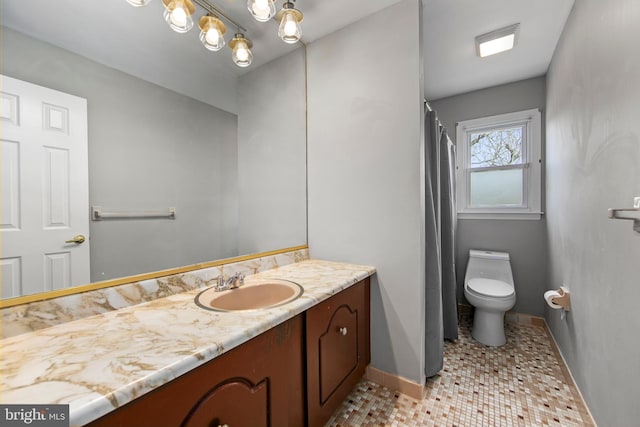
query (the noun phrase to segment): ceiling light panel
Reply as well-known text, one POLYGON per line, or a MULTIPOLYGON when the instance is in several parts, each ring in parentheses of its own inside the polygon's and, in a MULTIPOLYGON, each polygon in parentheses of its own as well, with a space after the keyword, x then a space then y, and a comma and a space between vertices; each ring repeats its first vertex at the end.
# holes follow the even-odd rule
POLYGON ((475 37, 476 51, 477 55, 482 58, 492 55, 510 50, 516 45, 519 29, 519 23, 508 27, 503 28, 475 37))

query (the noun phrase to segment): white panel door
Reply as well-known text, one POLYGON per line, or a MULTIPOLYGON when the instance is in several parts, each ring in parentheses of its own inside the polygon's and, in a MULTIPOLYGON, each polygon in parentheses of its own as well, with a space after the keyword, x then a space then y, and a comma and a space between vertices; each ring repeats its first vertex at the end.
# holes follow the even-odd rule
POLYGON ((87 106, 85 99, 1 75, 0 131, 2 168, 1 173, 1 213, 0 217, 1 249, 0 267, 3 299, 69 287, 90 282, 87 106), (85 240, 81 243, 68 242, 76 236, 83 236, 85 240))

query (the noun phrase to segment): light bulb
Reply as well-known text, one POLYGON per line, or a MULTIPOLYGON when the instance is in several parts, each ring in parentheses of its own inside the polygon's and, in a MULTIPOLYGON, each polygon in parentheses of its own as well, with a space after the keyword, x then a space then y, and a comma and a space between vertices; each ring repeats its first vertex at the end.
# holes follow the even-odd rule
POLYGON ((236 52, 236 56, 237 60, 242 62, 246 62, 249 57, 249 51, 244 47, 239 47, 236 52))
POLYGON ((293 17, 289 14, 285 17, 285 23, 284 25, 283 32, 287 37, 295 36, 297 31, 297 23, 293 17))
POLYGON ((176 7, 171 13, 170 15, 171 23, 179 27, 185 27, 187 22, 187 14, 183 8, 181 7, 176 7))
POLYGON ((250 65, 252 58, 252 54, 250 50, 245 43, 241 41, 237 45, 236 49, 234 51, 234 61, 238 66, 242 67, 246 67, 250 65))
POLYGON ((274 16, 276 11, 275 6, 274 0, 248 0, 247 7, 250 12, 254 18, 258 21, 262 22, 266 22, 274 16))
POLYGON ((237 33, 234 37, 229 43, 229 45, 232 49, 232 58, 235 64, 241 67, 247 67, 251 64, 253 55, 250 49, 252 45, 251 41, 245 38, 242 33, 237 33))
POLYGON ((278 34, 281 39, 285 42, 290 44, 295 43, 300 40, 301 32, 299 24, 294 14, 290 12, 286 11, 283 16, 280 25, 278 34))
POLYGON ((225 24, 212 14, 209 14, 200 18, 198 25, 201 30, 199 38, 200 40, 207 49, 214 51, 220 50, 225 44, 224 36, 226 29, 225 24))
POLYGON ((200 39, 204 46, 208 49, 213 51, 217 51, 221 49, 225 44, 224 38, 217 28, 211 27, 205 32, 201 32, 200 39))
POLYGON ((205 38, 207 42, 208 43, 212 45, 218 45, 220 39, 220 35, 216 28, 214 29, 210 28, 206 33, 205 38))
POLYGON ((217 51, 221 49, 225 44, 224 38, 217 28, 210 27, 206 32, 202 31, 200 34, 200 39, 204 46, 208 49, 213 51, 217 51))
POLYGON ((193 26, 193 21, 191 15, 194 13, 195 9, 190 0, 163 0, 165 7, 164 17, 166 22, 169 24, 170 28, 179 33, 187 33, 193 26))

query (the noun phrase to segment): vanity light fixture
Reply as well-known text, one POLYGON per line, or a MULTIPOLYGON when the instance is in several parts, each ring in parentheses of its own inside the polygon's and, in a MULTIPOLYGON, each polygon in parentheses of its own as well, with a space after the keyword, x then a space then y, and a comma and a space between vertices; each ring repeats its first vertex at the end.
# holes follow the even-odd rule
POLYGON ((513 48, 516 44, 519 30, 519 24, 515 24, 510 26, 503 28, 484 34, 480 35, 475 38, 476 50, 477 55, 482 58, 509 50, 513 48))
POLYGON ((275 15, 276 19, 280 21, 278 36, 286 43, 293 44, 300 40, 302 34, 300 24, 303 19, 303 15, 301 11, 297 10, 291 1, 286 1, 283 5, 282 9, 275 15))
POLYGON ((214 51, 220 50, 225 44, 224 35, 226 32, 226 26, 218 17, 211 13, 201 17, 199 21, 199 27, 201 31, 199 36, 200 40, 207 49, 214 51))
POLYGON ((274 0, 248 0, 247 5, 248 10, 255 19, 260 22, 266 22, 272 18, 276 13, 275 3, 274 0))
MULTIPOLYGON (((164 16, 165 20, 174 31, 181 33, 187 33, 193 26, 192 16, 195 12, 194 2, 208 13, 199 19, 198 25, 200 32, 199 38, 207 50, 218 51, 225 45, 224 35, 226 31, 225 23, 220 19, 223 18, 238 29, 230 43, 233 62, 240 67, 247 67, 252 63, 253 55, 251 49, 253 45, 250 39, 245 36, 246 29, 228 16, 208 0, 162 0, 165 9, 164 16)), ((292 3, 288 1, 284 5, 278 19, 282 20, 281 28, 284 32, 282 38, 288 43, 294 43, 299 40, 301 34, 299 24, 302 19, 302 13, 294 8, 292 3), (290 21, 288 17, 294 20, 292 25, 290 21)), ((253 16, 259 21, 266 21, 274 16, 275 9, 274 0, 248 0, 248 7, 253 16)), ((147 5, 150 0, 126 0, 132 5, 138 7, 147 5)))
POLYGON ((241 67, 247 67, 251 64, 253 56, 251 51, 252 43, 249 39, 245 37, 243 33, 237 32, 233 39, 229 42, 229 46, 232 50, 232 58, 235 64, 241 67))
POLYGON ((195 13, 195 8, 191 0, 162 0, 165 7, 164 18, 170 28, 179 33, 187 33, 193 26, 193 20, 191 16, 195 13))

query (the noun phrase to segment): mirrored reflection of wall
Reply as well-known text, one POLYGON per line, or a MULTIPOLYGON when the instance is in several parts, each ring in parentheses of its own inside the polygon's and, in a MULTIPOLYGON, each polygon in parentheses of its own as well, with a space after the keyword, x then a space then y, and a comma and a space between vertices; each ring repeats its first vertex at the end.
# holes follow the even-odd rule
POLYGON ((95 281, 158 270, 238 255, 237 238, 238 213, 237 208, 237 116, 217 108, 171 91, 9 29, 2 27, 2 74, 88 99, 90 204, 114 210, 157 210, 172 206, 177 208, 177 220, 138 220, 91 222, 91 280, 95 281))
POLYGON ((306 119, 306 109, 305 48, 299 48, 294 51, 251 71, 238 79, 238 102, 239 108, 238 131, 239 212, 238 245, 240 253, 252 253, 270 250, 276 247, 290 247, 306 243, 306 119))

